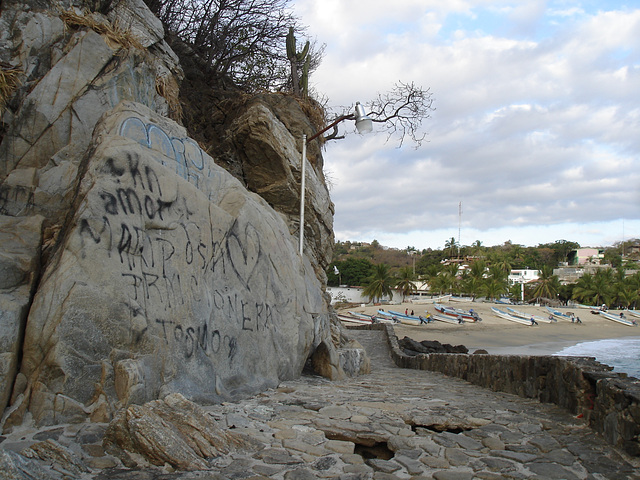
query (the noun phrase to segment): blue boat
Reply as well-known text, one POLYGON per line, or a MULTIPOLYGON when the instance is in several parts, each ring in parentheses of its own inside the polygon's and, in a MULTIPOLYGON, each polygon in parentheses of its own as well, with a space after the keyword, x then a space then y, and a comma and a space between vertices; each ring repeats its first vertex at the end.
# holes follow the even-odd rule
POLYGON ((548 306, 544 307, 555 317, 559 319, 565 319, 563 320, 573 321, 572 316, 566 314, 559 311, 548 306))

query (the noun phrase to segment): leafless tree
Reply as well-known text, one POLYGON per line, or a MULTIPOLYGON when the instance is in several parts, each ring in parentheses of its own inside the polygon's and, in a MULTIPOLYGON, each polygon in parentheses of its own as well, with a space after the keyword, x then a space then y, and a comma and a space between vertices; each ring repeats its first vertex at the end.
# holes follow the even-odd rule
MULTIPOLYGON (((388 140, 395 137, 398 141, 398 147, 402 146, 406 138, 410 138, 417 149, 427 137, 422 128, 423 121, 431 117, 431 112, 435 110, 433 104, 434 100, 432 92, 428 89, 424 89, 412 83, 397 82, 391 91, 378 95, 376 98, 365 103, 368 116, 376 123, 382 124, 388 136, 388 140)), ((342 139, 344 135, 338 135, 337 125, 331 134, 324 137, 325 140, 342 139)), ((354 107, 342 108, 342 112, 352 111, 354 107)))
POLYGON ((209 69, 207 73, 232 80, 234 84, 246 90, 258 90, 262 89, 277 90, 283 88, 290 80, 284 39, 291 25, 299 32, 305 31, 298 23, 298 19, 288 9, 289 0, 145 0, 147 4, 163 23, 166 29, 188 44, 209 69))

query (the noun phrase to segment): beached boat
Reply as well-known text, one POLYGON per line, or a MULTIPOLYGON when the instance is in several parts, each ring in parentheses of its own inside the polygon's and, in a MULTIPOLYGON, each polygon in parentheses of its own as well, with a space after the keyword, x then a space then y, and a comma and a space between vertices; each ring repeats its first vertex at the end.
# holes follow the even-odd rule
POLYGON ((495 300, 495 302, 499 304, 512 304, 512 301, 508 298, 500 298, 495 300))
POLYGON ((403 314, 399 312, 391 311, 387 312, 392 315, 392 319, 394 317, 398 319, 402 324, 413 325, 419 325, 423 323, 418 316, 414 316, 403 314))
POLYGON ((556 320, 553 320, 539 316, 534 315, 525 313, 526 312, 521 312, 510 307, 507 308, 508 313, 514 316, 525 319, 530 321, 532 316, 536 322, 541 323, 539 322, 546 323, 550 323, 556 320))
POLYGON ((603 311, 600 311, 600 316, 621 324, 629 326, 637 326, 637 322, 635 320, 627 318, 624 314, 615 314, 603 311))
POLYGON ((348 311, 348 314, 353 317, 359 318, 371 321, 371 315, 368 315, 366 314, 353 311, 348 311))
POLYGON ((338 314, 338 318, 343 322, 348 324, 357 325, 369 325, 372 323, 371 319, 367 320, 364 319, 351 316, 350 315, 338 314))
POLYGON ((382 323, 400 323, 400 319, 395 315, 393 315, 389 312, 382 310, 378 310, 377 314, 376 315, 377 320, 382 323))
POLYGON ((433 298, 413 298, 411 299, 411 303, 416 304, 433 304, 438 303, 445 302, 449 301, 452 297, 451 295, 443 295, 445 296, 441 296, 433 298))
POLYGON ((450 301, 453 302, 465 302, 463 303, 473 302, 474 299, 471 297, 458 297, 450 295, 450 301))
POLYGON ((531 321, 518 317, 517 317, 495 307, 491 307, 492 312, 499 317, 513 322, 525 325, 529 325, 529 326, 533 325, 531 321))
POLYGON ((629 313, 629 314, 638 318, 640 318, 640 311, 632 310, 630 309, 626 311, 629 313))
POLYGON ((547 311, 556 318, 559 319, 571 321, 574 321, 571 316, 561 312, 548 306, 546 306, 547 311))
POLYGON ((437 311, 445 315, 457 318, 460 314, 465 321, 477 322, 475 321, 481 321, 481 319, 475 312, 443 306, 445 305, 437 304, 433 306, 437 311))
POLYGON ((432 314, 430 319, 434 320, 452 324, 458 324, 462 325, 455 318, 448 316, 440 314, 432 314))

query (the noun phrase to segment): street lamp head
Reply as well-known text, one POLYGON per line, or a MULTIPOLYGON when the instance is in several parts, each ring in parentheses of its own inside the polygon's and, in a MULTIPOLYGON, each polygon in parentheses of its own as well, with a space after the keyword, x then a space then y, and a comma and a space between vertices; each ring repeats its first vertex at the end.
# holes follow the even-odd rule
POLYGON ((358 102, 356 102, 355 109, 355 118, 356 128, 358 133, 362 134, 371 132, 373 128, 373 122, 371 118, 367 115, 366 115, 364 107, 358 102))

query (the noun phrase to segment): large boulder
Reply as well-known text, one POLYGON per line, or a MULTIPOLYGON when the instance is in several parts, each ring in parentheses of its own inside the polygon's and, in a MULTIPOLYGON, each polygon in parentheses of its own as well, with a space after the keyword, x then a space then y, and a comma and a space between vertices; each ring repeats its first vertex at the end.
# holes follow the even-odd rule
POLYGON ((212 457, 231 454, 236 451, 255 451, 264 448, 263 444, 244 434, 221 428, 213 418, 197 405, 187 400, 181 394, 172 394, 161 400, 152 401, 141 406, 133 405, 120 411, 108 427, 103 442, 106 449, 122 459, 123 463, 130 464, 134 463, 135 454, 142 457, 149 463, 161 466, 167 464, 179 470, 205 470, 208 466, 206 460, 212 457))
POLYGON ((366 354, 334 331, 342 329, 330 309, 324 270, 331 258, 333 208, 322 172, 322 159, 316 147, 310 148, 307 169, 306 241, 304 255, 298 253, 301 133, 312 134, 310 123, 295 100, 282 95, 259 95, 236 113, 220 135, 220 144, 236 150, 219 166, 181 126, 178 86, 184 75, 178 58, 165 41, 162 27, 141 0, 113 2, 73 1, 46 2, 6 0, 0 12, 0 67, 22 72, 20 85, 6 99, 0 142, 0 215, 9 250, 0 254, 0 322, 0 381, 0 410, 10 403, 3 420, 6 429, 30 417, 38 424, 109 420, 118 409, 179 393, 193 401, 207 403, 247 396, 299 375, 319 344, 326 355, 315 355, 316 368, 334 379, 366 371, 366 354))
POLYGON ((18 364, 22 348, 26 319, 33 291, 38 280, 43 217, 39 216, 23 217, 0 216, 0 411, 4 410, 9 400, 18 368, 18 364))
POLYGON ((21 370, 29 382, 22 399, 38 423, 67 422, 92 413, 106 402, 109 410, 131 403, 142 403, 177 391, 200 402, 217 402, 258 391, 299 375, 315 343, 314 316, 328 316, 320 282, 309 262, 297 252, 296 238, 291 236, 283 219, 260 197, 249 192, 187 137, 183 128, 138 104, 124 103, 103 118, 96 131, 74 207, 74 213, 65 227, 63 244, 48 264, 30 310, 21 370))

